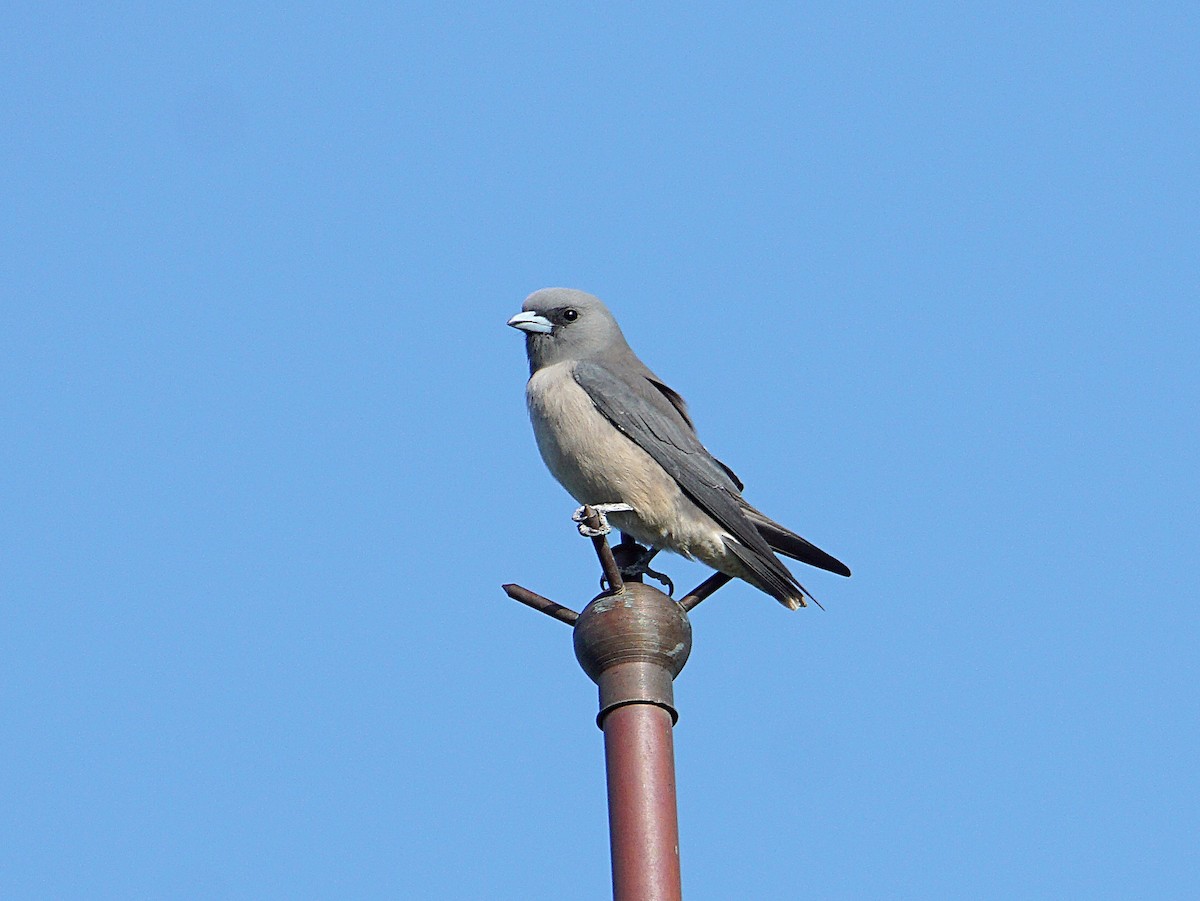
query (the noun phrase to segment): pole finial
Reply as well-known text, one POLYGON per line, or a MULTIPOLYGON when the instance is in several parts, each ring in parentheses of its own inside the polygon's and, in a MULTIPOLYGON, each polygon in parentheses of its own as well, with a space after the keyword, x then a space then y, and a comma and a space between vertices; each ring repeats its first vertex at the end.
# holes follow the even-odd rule
POLYGON ((600 686, 599 724, 616 707, 634 703, 650 703, 668 710, 674 722, 678 718, 674 706, 672 682, 687 661, 692 645, 692 630, 686 614, 679 604, 657 589, 639 582, 627 582, 621 592, 599 594, 580 614, 574 629, 574 645, 576 656, 585 673, 600 686))

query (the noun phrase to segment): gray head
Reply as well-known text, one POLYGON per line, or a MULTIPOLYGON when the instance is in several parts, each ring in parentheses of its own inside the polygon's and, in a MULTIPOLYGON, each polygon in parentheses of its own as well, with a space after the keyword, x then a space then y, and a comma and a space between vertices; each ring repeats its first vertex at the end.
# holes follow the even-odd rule
POLYGON ((521 312, 507 321, 509 325, 526 333, 526 348, 532 374, 541 368, 565 361, 633 356, 616 321, 605 305, 597 298, 579 290, 560 288, 546 288, 533 293, 525 301, 521 312))

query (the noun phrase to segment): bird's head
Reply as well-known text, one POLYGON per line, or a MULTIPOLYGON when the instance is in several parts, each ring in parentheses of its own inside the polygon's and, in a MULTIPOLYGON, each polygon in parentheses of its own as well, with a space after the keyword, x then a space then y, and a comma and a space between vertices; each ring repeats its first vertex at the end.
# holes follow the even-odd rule
POLYGON ((599 298, 578 290, 561 288, 546 288, 533 293, 524 302, 522 311, 507 321, 509 325, 524 332, 531 373, 559 362, 594 359, 629 350, 616 320, 599 298))

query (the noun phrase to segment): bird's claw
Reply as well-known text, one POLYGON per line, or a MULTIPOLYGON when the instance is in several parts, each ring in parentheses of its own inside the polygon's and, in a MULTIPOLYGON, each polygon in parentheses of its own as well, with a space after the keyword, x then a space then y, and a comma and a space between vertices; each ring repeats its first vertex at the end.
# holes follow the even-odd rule
MULTIPOLYGON (((660 582, 666 587, 668 596, 673 596, 674 588, 673 581, 665 574, 651 569, 647 566, 637 565, 620 569, 622 579, 632 580, 636 577, 648 576, 660 582)), ((600 587, 602 591, 608 591, 610 587, 606 578, 602 576, 600 580, 600 587)))
POLYGON ((631 579, 640 576, 648 576, 663 584, 667 589, 668 596, 672 596, 674 591, 673 581, 665 574, 650 568, 649 563, 658 553, 658 549, 650 548, 639 560, 621 569, 621 573, 624 578, 631 579))
POLYGON ((572 514, 572 520, 578 524, 578 530, 582 536, 590 538, 602 537, 608 534, 612 528, 607 519, 607 514, 614 512, 630 512, 634 510, 630 505, 623 503, 607 503, 581 506, 572 514), (589 509, 594 512, 599 523, 599 528, 591 528, 586 521, 589 517, 589 509))
POLYGON ((670 577, 663 573, 650 569, 648 566, 643 568, 643 574, 652 578, 661 583, 666 587, 668 597, 673 596, 674 590, 674 585, 670 577))

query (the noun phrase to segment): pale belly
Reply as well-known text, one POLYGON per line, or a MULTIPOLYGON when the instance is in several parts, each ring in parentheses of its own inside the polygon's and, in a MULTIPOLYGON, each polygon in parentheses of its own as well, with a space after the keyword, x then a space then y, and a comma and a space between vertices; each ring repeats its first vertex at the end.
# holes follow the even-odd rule
POLYGON ((609 518, 613 525, 643 543, 699 558, 719 568, 728 556, 723 542, 724 531, 689 499, 662 467, 633 441, 615 429, 571 376, 569 365, 564 363, 538 370, 527 384, 527 402, 539 450, 550 472, 580 504, 624 502, 634 508, 634 513, 612 513, 609 518))

